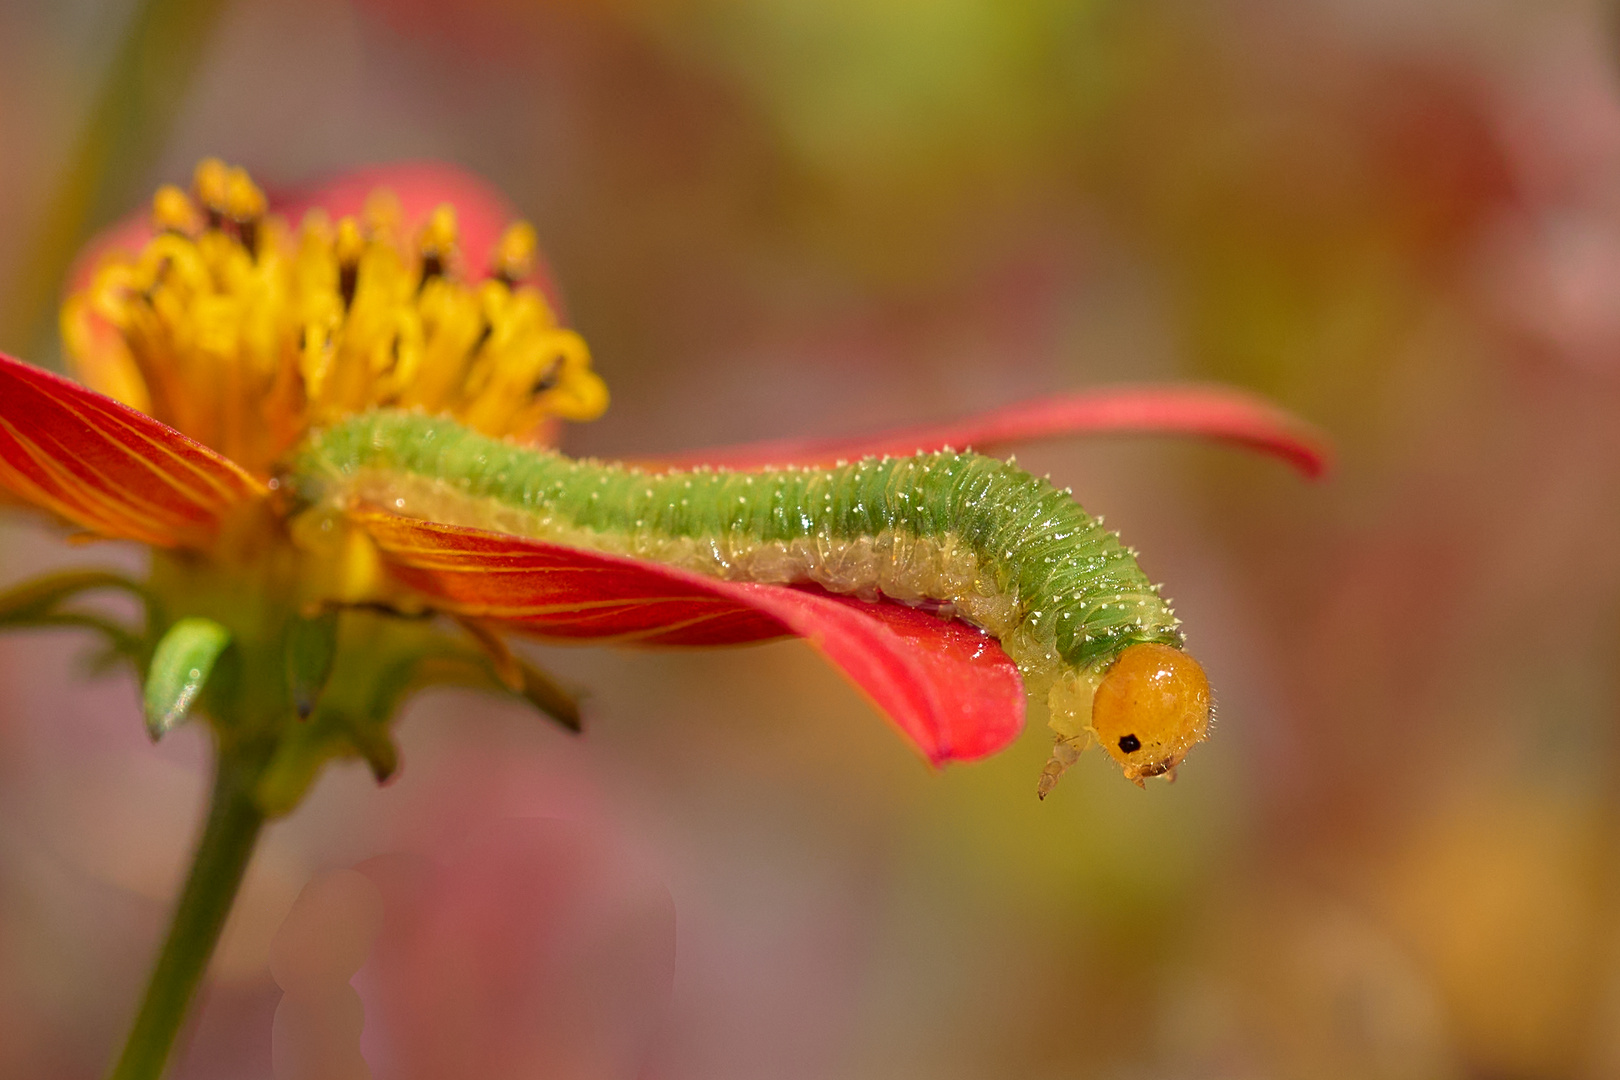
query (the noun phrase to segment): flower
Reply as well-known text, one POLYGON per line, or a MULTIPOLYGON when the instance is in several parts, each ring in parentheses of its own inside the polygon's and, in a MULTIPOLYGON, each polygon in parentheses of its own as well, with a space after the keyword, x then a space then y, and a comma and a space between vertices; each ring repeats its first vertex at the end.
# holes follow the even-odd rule
MULTIPOLYGON (((533 229, 510 220, 502 201, 474 178, 436 164, 354 174, 307 195, 269 202, 243 172, 208 160, 198 168, 191 195, 169 186, 156 194, 150 218, 115 229, 86 260, 62 319, 70 352, 91 391, 12 360, 0 360, 0 485, 97 535, 145 542, 162 552, 149 592, 206 592, 209 565, 241 580, 268 574, 295 595, 297 613, 380 616, 369 607, 380 574, 409 587, 426 607, 461 617, 490 674, 572 717, 557 690, 513 659, 498 636, 510 628, 555 637, 688 645, 726 644, 796 634, 813 642, 891 717, 930 761, 970 760, 1001 749, 1022 727, 1023 696, 1016 672, 997 645, 974 629, 895 604, 866 602, 793 588, 720 582, 652 564, 365 510, 341 539, 302 536, 278 515, 273 464, 315 424, 386 402, 448 413, 489 434, 547 438, 547 421, 591 419, 607 405, 580 336, 559 324, 554 290, 537 261, 533 229)), ((1321 444, 1303 424, 1248 396, 1213 388, 1129 388, 1106 393, 1050 398, 949 425, 852 441, 761 444, 669 458, 663 464, 812 464, 869 453, 905 453, 951 444, 981 447, 1077 431, 1158 430, 1229 439, 1278 454, 1311 474, 1323 466, 1321 444)), ((394 764, 385 733, 349 717, 326 725, 355 728, 331 752, 358 751, 384 776, 394 764)), ((471 654, 417 631, 393 652, 438 648, 465 661, 471 654)), ((164 595, 173 623, 196 614, 198 596, 164 595)), ((311 686, 292 713, 331 704, 311 686)), ((289 790, 273 803, 284 810, 297 795, 289 790)))
MULTIPOLYGON (((477 180, 439 165, 353 175, 308 195, 269 200, 241 170, 204 161, 190 190, 160 189, 147 220, 116 228, 86 259, 63 311, 63 335, 85 386, 0 356, 0 489, 99 537, 149 544, 153 568, 141 583, 105 573, 59 574, 0 595, 0 627, 73 621, 104 634, 110 649, 145 672, 145 712, 155 738, 196 711, 210 722, 219 761, 213 809, 164 954, 116 1076, 138 1076, 160 1066, 263 820, 294 808, 326 760, 358 754, 384 779, 398 764, 389 724, 403 696, 426 684, 451 682, 519 694, 567 726, 579 725, 573 699, 506 646, 507 632, 652 645, 724 645, 796 634, 820 649, 934 764, 980 757, 1006 746, 1023 726, 1024 691, 1017 669, 995 641, 974 628, 909 607, 791 587, 718 581, 661 565, 357 507, 341 516, 303 514, 276 482, 276 467, 315 427, 383 405, 447 414, 486 435, 546 442, 558 420, 591 420, 608 402, 582 338, 563 324, 530 227, 510 220, 504 204, 477 180), (83 591, 121 587, 146 602, 146 626, 129 629, 70 606, 83 591), (448 628, 420 616, 449 615, 448 628)), ((707 459, 721 465, 808 464, 842 456, 1006 442, 1073 431, 1156 430, 1224 438, 1273 452, 1314 473, 1325 457, 1310 429, 1266 404, 1225 389, 1132 389, 1034 402, 956 425, 847 444, 777 444, 720 451, 707 459)))

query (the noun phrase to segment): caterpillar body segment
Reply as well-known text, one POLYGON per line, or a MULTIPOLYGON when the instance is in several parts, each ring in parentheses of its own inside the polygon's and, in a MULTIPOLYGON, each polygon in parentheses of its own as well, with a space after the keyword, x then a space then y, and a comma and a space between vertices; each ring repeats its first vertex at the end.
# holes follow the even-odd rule
POLYGON ((312 435, 289 463, 284 486, 311 505, 373 502, 405 515, 652 560, 731 580, 817 584, 833 592, 936 606, 995 635, 1018 666, 1031 692, 1046 690, 1060 750, 1042 778, 1042 795, 1088 739, 1097 737, 1133 780, 1170 773, 1207 728, 1208 689, 1197 663, 1183 652, 1178 621, 1122 543, 1064 492, 1008 463, 973 453, 940 452, 854 462, 831 468, 790 468, 743 472, 703 470, 660 473, 562 455, 478 434, 454 421, 401 410, 359 413, 312 435), (1093 700, 1105 706, 1106 731, 1093 726, 1093 700))

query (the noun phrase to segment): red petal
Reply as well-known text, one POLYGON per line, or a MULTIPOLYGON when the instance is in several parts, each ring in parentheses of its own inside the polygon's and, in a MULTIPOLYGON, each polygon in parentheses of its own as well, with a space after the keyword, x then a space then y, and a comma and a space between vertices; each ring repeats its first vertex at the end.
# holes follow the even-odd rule
POLYGON ((1331 457, 1326 437, 1308 423, 1257 396, 1228 387, 1172 385, 1129 386, 1041 398, 949 423, 857 438, 769 441, 657 458, 656 466, 675 468, 698 465, 750 469, 774 465, 817 466, 877 455, 901 456, 947 448, 988 450, 1010 443, 1059 436, 1118 432, 1190 435, 1231 442, 1280 457, 1311 478, 1323 474, 1331 457))
MULTIPOLYGON (((376 189, 389 188, 400 200, 407 236, 419 228, 436 207, 447 202, 456 207, 463 266, 471 279, 486 276, 492 249, 506 227, 519 218, 513 207, 493 186, 471 173, 445 163, 423 161, 353 170, 323 183, 270 191, 271 210, 295 227, 307 211, 321 209, 333 218, 360 214, 367 197, 376 189)), ((102 254, 111 251, 138 252, 152 234, 148 212, 144 209, 98 235, 85 249, 70 276, 72 291, 84 288, 102 254)), ((554 280, 543 260, 537 258, 535 271, 528 280, 542 289, 561 318, 562 312, 554 280)))
POLYGON ((394 575, 444 610, 494 620, 541 636, 658 645, 721 645, 796 635, 809 641, 891 718, 932 763, 976 759, 1006 747, 1021 730, 1026 698, 1018 671, 996 641, 975 628, 897 604, 870 603, 802 588, 726 582, 652 563, 366 510, 355 515, 376 541, 394 575))
POLYGON ((229 508, 265 493, 264 485, 226 458, 148 416, 58 376, 0 355, 0 488, 104 536, 164 546, 205 544, 229 508))

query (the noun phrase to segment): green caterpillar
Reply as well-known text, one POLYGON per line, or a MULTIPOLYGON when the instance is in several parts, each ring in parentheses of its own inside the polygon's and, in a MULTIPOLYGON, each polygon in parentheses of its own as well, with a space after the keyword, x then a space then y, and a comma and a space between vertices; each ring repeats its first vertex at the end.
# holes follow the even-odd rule
POLYGON ((480 435, 449 419, 382 409, 358 414, 312 435, 291 461, 283 483, 298 498, 313 504, 376 503, 410 516, 641 558, 732 580, 786 584, 811 582, 838 593, 928 605, 980 627, 999 640, 1034 693, 1046 689, 1059 748, 1041 783, 1043 793, 1093 736, 1134 780, 1170 773, 1208 729, 1209 689, 1200 666, 1183 652, 1179 622, 1126 547, 1064 492, 1006 462, 972 453, 942 452, 857 461, 832 468, 788 468, 746 472, 703 470, 660 473, 566 456, 480 435))

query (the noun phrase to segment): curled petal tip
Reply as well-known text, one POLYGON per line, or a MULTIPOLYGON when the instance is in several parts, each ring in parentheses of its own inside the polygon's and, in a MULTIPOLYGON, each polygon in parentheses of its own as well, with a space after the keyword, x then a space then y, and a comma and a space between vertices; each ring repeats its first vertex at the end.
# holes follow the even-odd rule
POLYGON ((947 423, 855 438, 827 440, 785 440, 700 451, 662 459, 653 464, 662 467, 683 467, 699 462, 740 469, 789 463, 806 466, 826 465, 867 456, 904 455, 968 446, 981 453, 992 453, 1009 444, 1050 438, 1103 434, 1154 434, 1191 436, 1227 442, 1280 458, 1311 479, 1325 475, 1332 458, 1327 437, 1312 425, 1258 395, 1230 387, 1206 385, 1146 384, 1047 396, 947 423))

